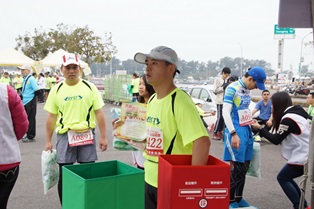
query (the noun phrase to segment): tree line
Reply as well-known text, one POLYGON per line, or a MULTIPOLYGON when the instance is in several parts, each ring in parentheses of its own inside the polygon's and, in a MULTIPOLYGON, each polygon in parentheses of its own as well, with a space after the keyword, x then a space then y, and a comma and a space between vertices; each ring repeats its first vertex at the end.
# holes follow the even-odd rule
MULTIPOLYGON (((144 73, 144 66, 131 59, 125 60, 120 60, 114 56, 117 52, 117 48, 112 42, 112 34, 107 32, 104 38, 96 35, 88 26, 82 27, 71 26, 61 23, 56 26, 56 29, 51 28, 47 30, 41 27, 34 29, 34 33, 27 32, 23 35, 19 35, 16 39, 17 44, 15 49, 20 50, 27 56, 37 61, 38 61, 44 58, 50 53, 52 53, 59 49, 63 49, 69 52, 75 53, 79 55, 81 59, 89 64, 93 75, 96 76, 101 77, 110 73, 110 66, 113 74, 118 70, 123 70, 130 74, 136 72, 140 74, 144 73)), ((178 78, 187 78, 188 76, 192 76, 196 79, 206 79, 217 76, 221 71, 222 68, 226 66, 232 68, 232 75, 236 75, 239 76, 244 75, 248 68, 257 65, 262 67, 265 69, 268 76, 273 76, 275 72, 270 63, 264 60, 256 60, 242 59, 239 57, 233 58, 229 57, 225 57, 217 61, 210 61, 205 62, 180 60, 178 68, 180 69, 181 73, 178 78)), ((312 76, 312 72, 308 72, 308 66, 302 66, 301 73, 312 76)))

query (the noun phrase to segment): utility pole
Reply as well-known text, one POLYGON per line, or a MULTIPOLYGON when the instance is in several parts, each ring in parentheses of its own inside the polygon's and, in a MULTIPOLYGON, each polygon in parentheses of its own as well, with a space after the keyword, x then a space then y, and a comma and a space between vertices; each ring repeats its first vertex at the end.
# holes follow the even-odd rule
POLYGON ((281 71, 279 72, 283 72, 283 59, 284 43, 284 39, 280 39, 279 41, 278 39, 278 69, 281 71))
POLYGON ((237 43, 240 45, 241 51, 241 56, 240 71, 240 77, 244 76, 243 75, 243 48, 241 43, 237 43))
POLYGON ((302 38, 301 40, 301 44, 300 57, 298 72, 299 77, 301 77, 301 68, 302 62, 304 62, 303 52, 303 48, 304 40, 307 36, 313 33, 314 32, 311 32, 309 33, 302 38))
POLYGON ((115 46, 113 46, 112 41, 112 36, 111 32, 107 33, 105 35, 106 44, 104 46, 107 52, 108 55, 109 53, 109 63, 110 67, 109 84, 110 87, 109 92, 109 97, 112 102, 113 100, 113 84, 114 86, 112 71, 112 61, 113 57, 117 52, 117 50, 115 46))

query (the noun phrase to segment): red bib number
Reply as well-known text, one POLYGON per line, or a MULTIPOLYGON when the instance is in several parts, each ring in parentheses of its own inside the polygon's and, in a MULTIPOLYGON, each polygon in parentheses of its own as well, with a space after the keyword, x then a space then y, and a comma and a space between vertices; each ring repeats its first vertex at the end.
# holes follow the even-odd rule
POLYGON ((252 119, 252 114, 250 110, 248 109, 244 109, 246 110, 238 110, 239 120, 240 126, 244 126, 252 124, 254 121, 252 119))
POLYGON ((90 128, 88 131, 79 133, 77 132, 71 131, 73 130, 68 130, 68 137, 69 145, 70 147, 77 146, 81 146, 89 144, 94 144, 92 131, 90 128))
POLYGON ((146 153, 151 156, 157 156, 161 154, 163 154, 163 135, 162 131, 158 128, 148 127, 147 130, 148 138, 147 136, 146 149, 146 153))

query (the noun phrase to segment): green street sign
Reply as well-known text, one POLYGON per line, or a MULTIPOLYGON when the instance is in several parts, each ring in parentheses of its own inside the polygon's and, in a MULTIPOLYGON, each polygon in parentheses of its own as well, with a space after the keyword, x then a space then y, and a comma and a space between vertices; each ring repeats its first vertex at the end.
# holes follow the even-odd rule
POLYGON ((287 34, 291 35, 295 34, 295 29, 293 28, 278 28, 278 27, 277 23, 274 27, 274 34, 280 34, 278 35, 287 34))

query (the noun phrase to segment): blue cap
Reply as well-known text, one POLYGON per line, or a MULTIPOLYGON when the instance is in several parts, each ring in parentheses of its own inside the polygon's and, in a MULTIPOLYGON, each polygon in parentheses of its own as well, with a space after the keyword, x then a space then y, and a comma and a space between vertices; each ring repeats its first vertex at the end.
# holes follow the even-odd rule
POLYGON ((261 67, 257 66, 254 67, 252 67, 248 72, 249 76, 251 76, 256 82, 257 88, 261 90, 265 90, 266 88, 265 86, 266 76, 267 78, 265 70, 261 67))

